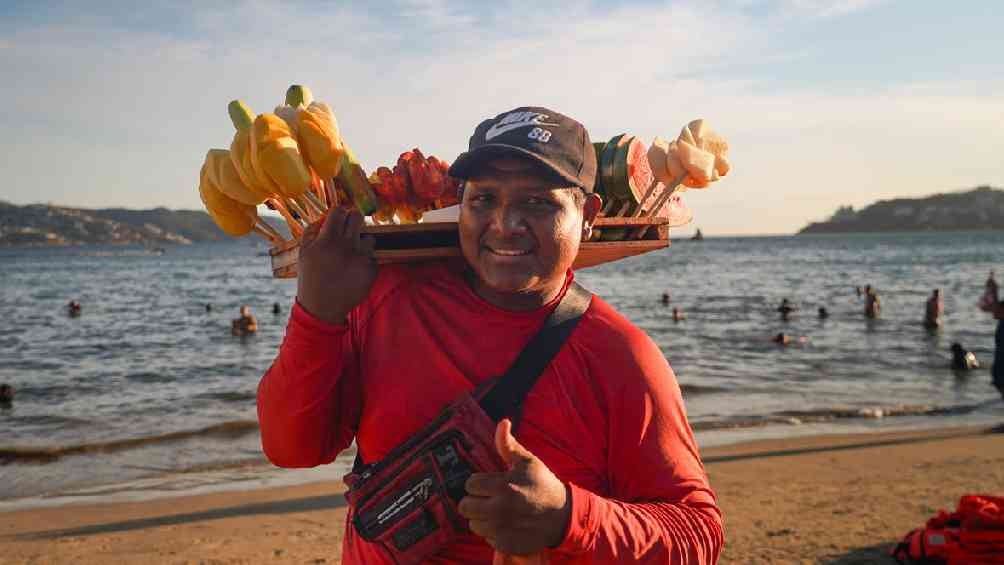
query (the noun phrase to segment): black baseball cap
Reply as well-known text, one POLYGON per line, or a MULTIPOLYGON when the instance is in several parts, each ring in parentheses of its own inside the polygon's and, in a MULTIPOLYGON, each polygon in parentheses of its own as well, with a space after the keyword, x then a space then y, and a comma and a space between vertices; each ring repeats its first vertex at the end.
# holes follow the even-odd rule
POLYGON ((479 167, 492 159, 502 156, 524 156, 536 162, 558 177, 575 185, 587 192, 593 192, 597 171, 597 163, 594 149, 584 126, 575 120, 557 112, 541 107, 519 107, 481 122, 469 140, 469 149, 455 160, 449 170, 449 174, 455 178, 466 179, 475 175, 479 167))

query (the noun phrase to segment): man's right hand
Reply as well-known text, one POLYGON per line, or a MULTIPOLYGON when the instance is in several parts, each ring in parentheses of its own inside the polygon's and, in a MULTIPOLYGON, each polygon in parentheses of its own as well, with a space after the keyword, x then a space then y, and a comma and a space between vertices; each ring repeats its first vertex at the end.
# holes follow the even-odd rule
POLYGON ((325 218, 307 228, 302 237, 299 249, 297 298, 301 306, 313 315, 331 324, 344 324, 349 312, 365 299, 376 278, 378 269, 373 250, 375 241, 371 238, 360 238, 360 232, 364 222, 359 211, 339 207, 330 210, 325 218))

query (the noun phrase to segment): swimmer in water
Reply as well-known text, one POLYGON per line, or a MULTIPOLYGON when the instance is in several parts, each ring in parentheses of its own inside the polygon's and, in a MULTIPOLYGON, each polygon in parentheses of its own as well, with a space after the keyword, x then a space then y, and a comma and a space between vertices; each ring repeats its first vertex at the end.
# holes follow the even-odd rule
POLYGON ((878 318, 881 310, 881 303, 876 290, 869 285, 865 287, 866 294, 865 297, 865 304, 864 313, 866 318, 870 319, 874 319, 878 318))
POLYGON ((14 390, 12 386, 5 383, 0 385, 0 406, 10 406, 13 400, 14 396, 14 390))
POLYGON ((781 319, 784 321, 788 321, 790 317, 791 313, 797 310, 797 308, 791 304, 787 298, 784 298, 781 304, 777 310, 781 315, 781 319))
POLYGON ((820 320, 828 319, 829 315, 829 314, 828 310, 824 307, 819 307, 818 310, 818 316, 820 320))
POLYGON ((678 307, 674 307, 672 314, 674 322, 679 322, 687 318, 686 314, 678 307))
POLYGON ((936 330, 941 327, 942 323, 941 317, 943 313, 944 307, 940 289, 934 289, 931 296, 927 301, 925 310, 924 327, 929 330, 936 330))
POLYGON ((661 302, 664 306, 670 304, 670 295, 668 292, 664 292, 661 297, 661 302))
POLYGON ((207 313, 212 311, 213 308, 211 303, 206 303, 205 306, 205 310, 207 313))
POLYGON ((236 336, 245 336, 253 334, 257 331, 257 322, 255 318, 250 312, 250 307, 247 305, 242 305, 240 309, 240 317, 232 321, 232 334, 236 336))
POLYGON ((277 315, 281 313, 281 308, 279 303, 274 301, 272 309, 272 314, 277 315))
POLYGON ((794 344, 802 345, 808 342, 808 338, 805 336, 798 337, 797 339, 782 332, 780 332, 770 340, 775 344, 783 346, 794 344))
POLYGON ((961 344, 956 342, 951 345, 950 350, 952 354, 951 368, 957 371, 966 371, 979 368, 980 364, 973 353, 964 349, 961 344))
POLYGON ((79 317, 82 311, 82 307, 79 302, 75 300, 71 300, 67 305, 67 312, 70 317, 79 317))

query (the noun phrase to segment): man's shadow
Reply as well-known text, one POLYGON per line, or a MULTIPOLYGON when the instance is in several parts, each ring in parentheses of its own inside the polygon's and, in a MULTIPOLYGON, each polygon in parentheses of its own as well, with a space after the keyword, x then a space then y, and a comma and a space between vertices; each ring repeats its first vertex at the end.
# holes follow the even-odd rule
POLYGON ((176 514, 89 525, 70 529, 56 530, 45 530, 18 535, 16 538, 42 540, 131 531, 170 525, 176 525, 241 516, 260 515, 272 515, 334 509, 346 506, 344 495, 334 495, 317 496, 211 509, 199 512, 176 514))
POLYGON ((867 547, 857 548, 835 558, 820 562, 826 565, 866 565, 885 564, 894 565, 898 563, 888 552, 896 543, 885 543, 867 547))

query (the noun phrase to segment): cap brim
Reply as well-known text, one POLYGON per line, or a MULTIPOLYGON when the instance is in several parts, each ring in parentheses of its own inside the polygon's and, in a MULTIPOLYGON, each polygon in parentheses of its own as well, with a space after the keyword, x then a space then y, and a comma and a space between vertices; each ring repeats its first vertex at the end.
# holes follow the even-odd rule
POLYGON ((557 179, 568 182, 572 185, 580 187, 590 192, 593 187, 583 187, 579 179, 565 174, 561 169, 548 160, 523 148, 505 144, 487 144, 462 154, 453 162, 449 169, 449 175, 455 178, 466 180, 476 175, 477 171, 488 162, 501 157, 510 156, 523 157, 531 160, 541 165, 557 179))

